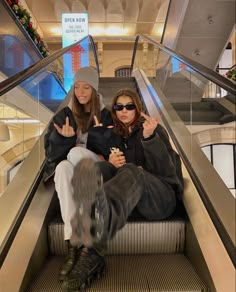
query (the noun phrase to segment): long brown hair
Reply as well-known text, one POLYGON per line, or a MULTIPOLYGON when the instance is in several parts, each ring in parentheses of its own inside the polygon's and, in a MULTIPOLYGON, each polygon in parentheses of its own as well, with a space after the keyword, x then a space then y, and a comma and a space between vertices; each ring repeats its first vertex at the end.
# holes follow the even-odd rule
POLYGON ((141 101, 139 96, 136 92, 131 89, 127 88, 126 88, 119 90, 113 98, 112 104, 111 107, 112 107, 111 114, 113 119, 116 132, 123 137, 127 137, 129 134, 129 126, 133 129, 136 125, 140 125, 141 124, 140 119, 141 112, 142 110, 142 106, 141 101), (132 100, 133 104, 135 105, 136 109, 135 117, 131 124, 127 125, 121 122, 117 117, 116 112, 114 108, 115 103, 116 105, 117 99, 121 96, 129 96, 132 100))
POLYGON ((101 112, 100 103, 100 99, 98 94, 96 90, 92 87, 92 92, 90 102, 89 100, 90 106, 90 112, 85 112, 84 107, 82 104, 80 104, 74 92, 72 100, 72 109, 73 115, 77 125, 81 131, 83 133, 87 132, 90 127, 93 126, 94 122, 94 116, 95 114, 99 121, 100 121, 101 112))

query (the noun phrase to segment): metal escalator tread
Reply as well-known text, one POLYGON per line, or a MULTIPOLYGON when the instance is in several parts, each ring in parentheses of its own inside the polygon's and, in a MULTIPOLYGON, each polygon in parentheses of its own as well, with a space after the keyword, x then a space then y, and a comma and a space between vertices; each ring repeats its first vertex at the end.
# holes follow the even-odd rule
MULTIPOLYGON (((173 253, 180 253, 184 251, 185 235, 185 223, 183 219, 179 218, 173 218, 167 220, 156 222, 130 222, 125 225, 108 244, 108 255, 121 254, 140 254, 173 253)), ((64 233, 64 226, 62 222, 51 222, 48 227, 48 241, 50 253, 53 255, 65 255, 67 252, 67 248, 63 239, 64 233)))
MULTIPOLYGON (((120 291, 118 292, 138 291, 142 292, 149 291, 184 291, 188 292, 197 291, 209 291, 195 271, 186 257, 182 254, 172 254, 166 255, 155 254, 151 255, 138 255, 116 256, 107 256, 107 268, 106 273, 101 279, 93 281, 92 286, 85 291, 94 291, 107 292, 120 291)), ((62 291, 61 284, 58 280, 58 273, 64 257, 50 257, 41 271, 26 292, 41 292, 45 291, 50 292, 58 292, 62 291)))

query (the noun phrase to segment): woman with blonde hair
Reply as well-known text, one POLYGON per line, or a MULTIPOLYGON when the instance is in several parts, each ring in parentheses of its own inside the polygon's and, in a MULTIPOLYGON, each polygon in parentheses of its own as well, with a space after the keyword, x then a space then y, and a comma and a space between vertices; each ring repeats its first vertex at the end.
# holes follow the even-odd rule
POLYGON ((100 157, 96 154, 86 148, 88 132, 88 130, 99 122, 106 126, 113 124, 109 110, 102 104, 102 99, 98 92, 99 79, 97 71, 91 67, 82 67, 75 74, 74 79, 72 101, 72 106, 65 107, 54 116, 49 126, 47 134, 45 136, 45 149, 47 160, 47 164, 53 173, 55 168, 55 174, 54 178, 56 191, 59 199, 61 213, 64 224, 64 238, 67 242, 68 246, 68 254, 60 272, 59 278, 63 280, 73 267, 79 251, 76 247, 72 247, 69 243, 72 231, 70 222, 75 210, 75 206, 72 194, 73 190, 71 182, 74 171, 74 166, 83 158, 89 157, 95 161, 99 161, 100 157))

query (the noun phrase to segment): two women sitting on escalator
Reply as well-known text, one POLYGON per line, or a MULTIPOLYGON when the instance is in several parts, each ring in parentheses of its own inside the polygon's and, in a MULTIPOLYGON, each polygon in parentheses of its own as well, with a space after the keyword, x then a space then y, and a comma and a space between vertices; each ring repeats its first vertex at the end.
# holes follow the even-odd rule
POLYGON ((171 146, 167 132, 159 123, 160 118, 154 119, 143 113, 140 98, 133 90, 125 89, 119 91, 113 99, 111 112, 115 128, 108 128, 106 124, 89 128, 88 133, 87 148, 95 153, 104 157, 105 161, 100 161, 90 158, 81 159, 75 166, 72 181, 73 199, 75 212, 71 221, 72 229, 71 244, 77 248, 76 260, 72 269, 64 278, 63 287, 65 291, 75 291, 83 289, 96 277, 102 273, 105 267, 105 261, 104 256, 108 239, 112 239, 115 235, 126 223, 129 216, 134 212, 146 220, 162 220, 172 215, 175 210, 177 202, 181 197, 183 185, 180 160, 178 155, 171 146))

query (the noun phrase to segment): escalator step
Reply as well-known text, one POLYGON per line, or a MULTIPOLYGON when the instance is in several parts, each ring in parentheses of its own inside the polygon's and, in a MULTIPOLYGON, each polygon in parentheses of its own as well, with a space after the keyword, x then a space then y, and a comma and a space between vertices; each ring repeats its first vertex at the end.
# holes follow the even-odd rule
MULTIPOLYGON (((138 291, 142 292, 149 291, 178 291, 187 292, 198 291, 200 292, 209 291, 206 286, 196 273, 194 269, 186 257, 181 254, 175 254, 173 255, 155 255, 111 256, 107 256, 107 266, 106 273, 101 279, 93 281, 92 286, 85 291, 93 291, 108 292, 121 291, 119 292, 138 291)), ((62 292, 61 284, 58 279, 58 273, 63 261, 63 257, 51 257, 47 262, 38 276, 27 290, 27 292, 52 291, 62 292)))
MULTIPOLYGON (((108 249, 108 254, 112 255, 117 254, 142 254, 165 253, 178 253, 183 252, 185 239, 185 222, 181 219, 169 220, 155 222, 130 222, 120 231, 116 235, 113 240, 109 242, 108 249)), ((64 227, 63 223, 59 222, 50 223, 48 228, 49 244, 50 251, 52 255, 65 255, 67 251, 66 243, 63 239, 64 227)))

